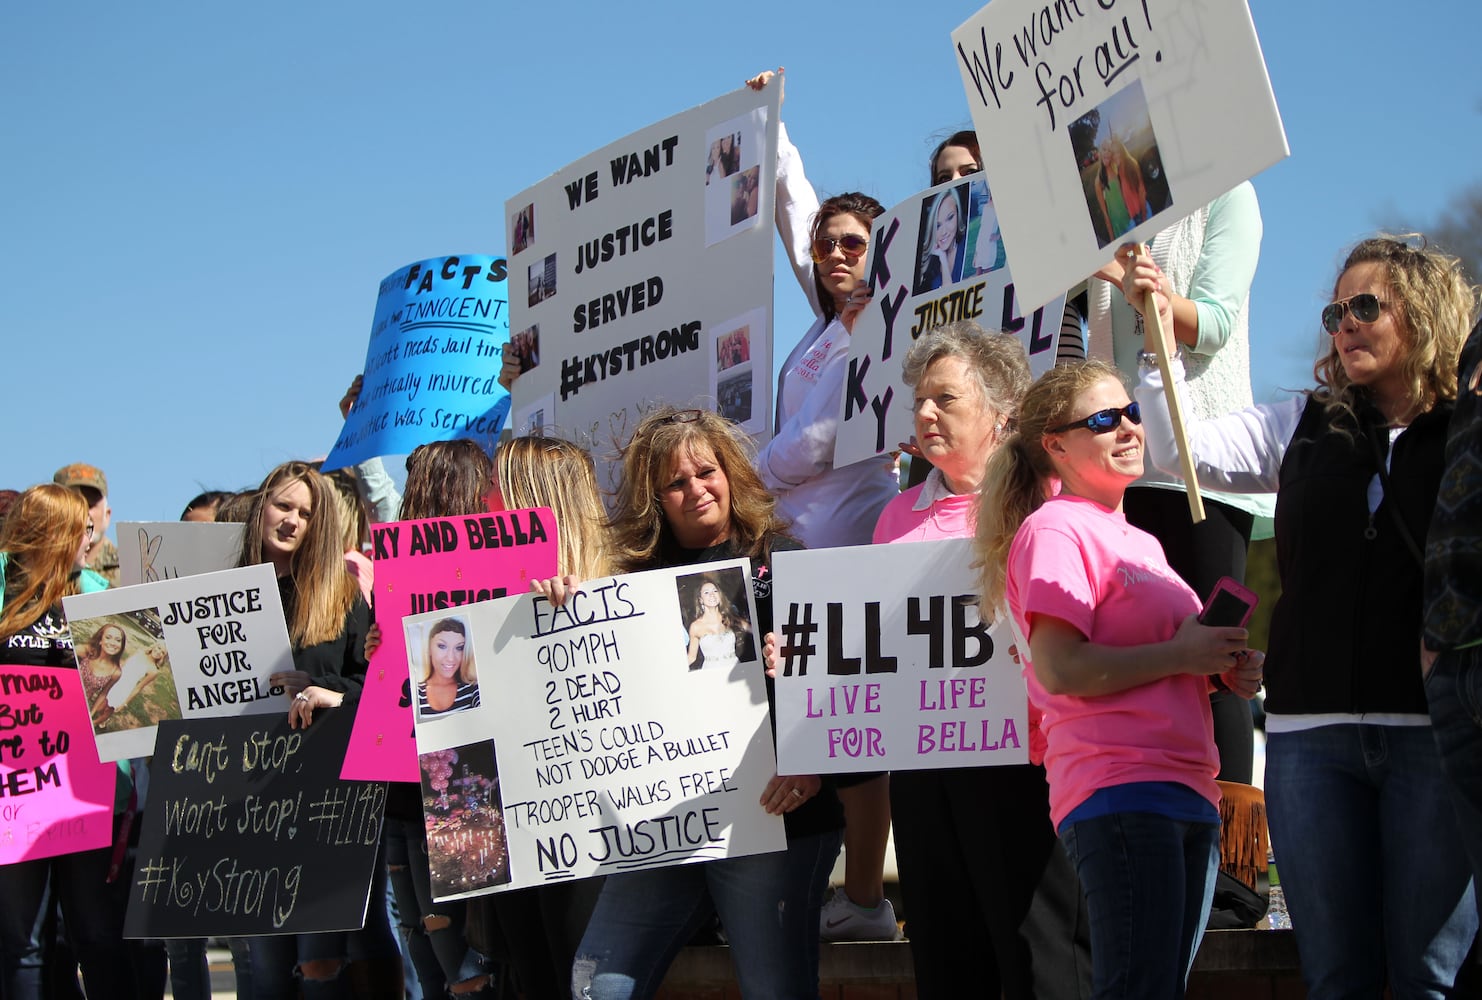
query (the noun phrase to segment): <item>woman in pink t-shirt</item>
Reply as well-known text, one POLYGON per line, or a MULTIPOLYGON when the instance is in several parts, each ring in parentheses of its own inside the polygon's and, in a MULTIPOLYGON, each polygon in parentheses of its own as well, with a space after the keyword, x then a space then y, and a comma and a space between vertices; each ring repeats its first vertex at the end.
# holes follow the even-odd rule
MULTIPOLYGON (((1035 753, 1035 730, 1030 730, 1031 764, 898 771, 891 774, 890 791, 900 889, 907 909, 917 992, 921 1000, 961 995, 963 982, 978 983, 981 995, 1016 1000, 1077 1000, 1090 992, 1090 944, 1078 878, 1050 823, 1047 777, 1035 753)), ((875 527, 874 542, 890 543, 972 538, 979 491, 989 456, 1011 432, 1032 377, 1023 347, 1015 336, 986 330, 969 319, 934 329, 915 342, 903 362, 902 379, 911 390, 915 439, 932 468, 923 483, 903 492, 886 507, 875 527)))
POLYGON ((1219 855, 1218 766, 1208 698, 1211 674, 1248 699, 1260 684, 1262 655, 1245 652, 1246 630, 1198 625, 1199 599, 1168 565, 1156 538, 1128 525, 1122 512, 1123 490, 1143 472, 1141 415, 1112 366, 1090 360, 1054 368, 1032 386, 1023 403, 1018 431, 990 458, 978 513, 977 550, 983 564, 985 608, 1007 604, 1018 636, 1031 702, 1042 712, 1052 821, 1080 876, 1090 916, 1095 996, 1180 997, 1208 914, 1219 855))

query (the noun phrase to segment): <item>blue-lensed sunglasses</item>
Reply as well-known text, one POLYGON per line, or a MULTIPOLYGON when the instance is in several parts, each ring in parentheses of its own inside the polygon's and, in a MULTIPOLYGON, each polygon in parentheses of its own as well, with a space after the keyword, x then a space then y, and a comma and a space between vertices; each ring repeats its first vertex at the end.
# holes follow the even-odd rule
POLYGON ((1119 427, 1124 416, 1134 424, 1141 425, 1140 405, 1134 400, 1124 407, 1103 409, 1088 416, 1063 425, 1047 429, 1046 433, 1058 433, 1081 428, 1090 429, 1095 435, 1110 432, 1119 427))

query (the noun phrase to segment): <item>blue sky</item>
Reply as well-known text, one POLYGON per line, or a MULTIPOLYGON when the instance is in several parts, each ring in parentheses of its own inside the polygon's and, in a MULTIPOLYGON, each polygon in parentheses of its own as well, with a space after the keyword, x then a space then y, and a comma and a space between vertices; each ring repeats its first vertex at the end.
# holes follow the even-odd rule
MULTIPOLYGON (((0 329, 5 359, 0 486, 25 488, 68 461, 93 461, 109 474, 115 519, 173 519, 199 489, 253 486, 278 461, 325 454, 340 427, 335 403, 362 363, 379 280, 404 263, 448 253, 503 252, 503 199, 599 146, 733 88, 754 71, 785 64, 790 84, 783 116, 821 193, 860 189, 891 205, 927 184, 925 159, 935 137, 969 122, 949 33, 978 7, 863 0, 844 7, 763 0, 744 5, 470 4, 453 11, 385 3, 3 4, 0 21, 7 52, 0 66, 0 271, 10 279, 0 329)), ((1421 226, 1477 175, 1482 156, 1482 78, 1474 62, 1482 8, 1457 0, 1398 7, 1367 0, 1253 0, 1252 7, 1293 156, 1255 179, 1266 230, 1252 301, 1253 369, 1258 398, 1310 384, 1317 319, 1343 248, 1382 225, 1421 226)), ((776 284, 776 338, 784 354, 809 323, 807 307, 784 266, 776 284)))

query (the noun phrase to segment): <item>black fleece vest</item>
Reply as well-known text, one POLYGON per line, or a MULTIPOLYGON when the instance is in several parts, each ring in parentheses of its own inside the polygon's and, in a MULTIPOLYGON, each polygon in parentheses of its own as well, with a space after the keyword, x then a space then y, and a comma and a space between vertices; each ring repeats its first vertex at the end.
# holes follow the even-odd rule
POLYGON ((1351 434, 1338 432, 1320 403, 1309 399, 1282 462, 1274 526, 1282 593, 1274 609, 1266 669, 1267 709, 1274 713, 1427 713, 1419 662, 1422 570, 1397 524, 1396 512, 1417 544, 1423 547, 1441 476, 1449 403, 1416 419, 1395 443, 1386 495, 1371 516, 1366 491, 1390 445, 1381 415, 1369 405, 1360 410, 1357 424, 1344 417, 1351 434))

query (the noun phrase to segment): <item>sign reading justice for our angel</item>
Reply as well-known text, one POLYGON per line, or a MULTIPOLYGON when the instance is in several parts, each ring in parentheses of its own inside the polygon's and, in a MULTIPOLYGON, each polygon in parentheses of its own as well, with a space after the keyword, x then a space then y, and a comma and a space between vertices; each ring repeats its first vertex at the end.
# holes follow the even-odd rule
POLYGON ((282 690, 268 684, 272 674, 293 669, 292 650, 284 618, 276 575, 270 563, 62 598, 101 761, 111 761, 154 754, 157 724, 168 719, 208 718, 286 712, 288 704, 282 690))
POLYGON ((589 581, 561 608, 531 594, 404 618, 408 649, 428 657, 444 679, 440 696, 430 680, 419 697, 417 732, 434 897, 453 898, 597 875, 782 850, 786 841, 781 818, 765 814, 758 800, 776 770, 747 560, 735 560, 589 581), (699 622, 723 610, 727 627, 698 639, 699 622))
POLYGON ((976 130, 983 139, 984 172, 992 186, 1021 301, 1029 308, 1050 300, 1108 263, 1121 242, 1144 241, 1288 155, 1288 147, 1246 0, 994 0, 952 32, 952 42, 976 130))
POLYGON ((790 774, 920 769, 1026 763, 1028 757, 1027 698, 1019 667, 1008 654, 1012 635, 1006 623, 980 620, 977 576, 970 568, 972 553, 968 540, 946 540, 777 553, 774 557, 776 628, 782 660, 775 679, 779 771, 790 774))

